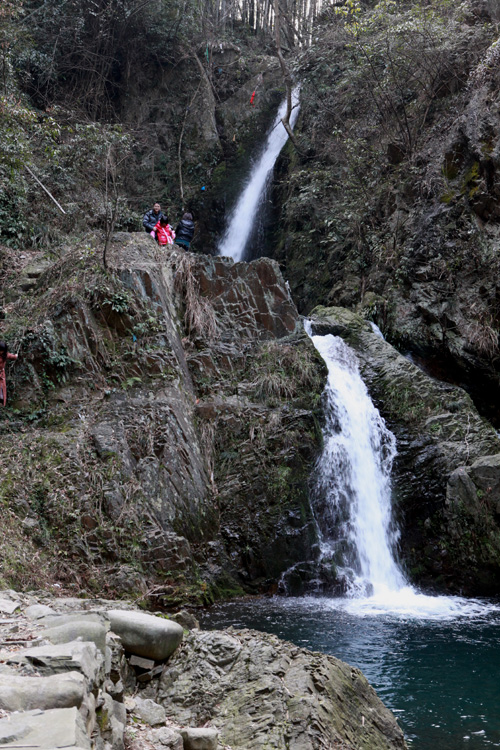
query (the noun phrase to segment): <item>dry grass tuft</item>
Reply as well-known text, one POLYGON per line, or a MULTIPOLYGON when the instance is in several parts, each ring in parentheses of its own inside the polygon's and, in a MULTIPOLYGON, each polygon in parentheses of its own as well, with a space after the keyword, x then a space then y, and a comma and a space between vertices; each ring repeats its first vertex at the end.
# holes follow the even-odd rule
POLYGON ((306 347, 289 344, 274 340, 262 344, 253 364, 254 369, 258 372, 257 376, 250 385, 256 397, 273 401, 297 397, 302 390, 321 390, 319 367, 313 352, 306 347))
POLYGON ((188 335, 194 333, 209 341, 217 339, 219 335, 219 327, 217 317, 209 299, 201 295, 199 283, 194 274, 195 259, 187 254, 181 254, 177 260, 176 266, 175 285, 176 291, 183 296, 185 305, 185 313, 184 318, 188 335))
POLYGON ((474 349, 479 354, 491 358, 495 357, 498 353, 498 332, 494 330, 492 326, 478 321, 473 321, 466 326, 465 333, 466 340, 470 347, 474 349))

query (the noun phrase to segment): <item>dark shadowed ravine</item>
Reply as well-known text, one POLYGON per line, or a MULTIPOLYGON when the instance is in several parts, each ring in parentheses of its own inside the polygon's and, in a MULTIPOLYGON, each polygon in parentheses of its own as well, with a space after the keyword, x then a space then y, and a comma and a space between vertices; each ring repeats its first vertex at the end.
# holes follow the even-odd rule
POLYGON ((274 598, 235 602, 211 608, 202 618, 203 628, 246 627, 273 633, 300 646, 329 653, 361 669, 382 700, 395 713, 412 750, 475 750, 500 746, 500 713, 498 681, 500 662, 500 608, 493 602, 466 601, 449 597, 435 598, 440 605, 426 616, 411 606, 396 613, 383 613, 360 601, 318 598, 274 598))

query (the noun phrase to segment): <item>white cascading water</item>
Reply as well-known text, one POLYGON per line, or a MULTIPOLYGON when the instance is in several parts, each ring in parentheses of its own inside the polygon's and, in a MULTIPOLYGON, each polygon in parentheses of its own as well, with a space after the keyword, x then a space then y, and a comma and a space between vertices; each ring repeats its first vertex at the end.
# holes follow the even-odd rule
POLYGON ((328 368, 326 423, 324 430, 324 448, 317 466, 316 479, 318 491, 322 498, 323 515, 332 513, 331 519, 319 521, 324 553, 331 553, 339 542, 328 539, 328 528, 336 528, 338 535, 340 519, 340 540, 344 547, 344 554, 349 593, 354 596, 370 592, 376 595, 388 590, 399 590, 407 584, 394 558, 393 550, 397 539, 391 525, 391 492, 390 477, 393 460, 396 454, 396 440, 373 404, 360 374, 355 354, 341 338, 330 335, 311 337, 314 345, 323 358, 328 368))
MULTIPOLYGON (((269 178, 279 155, 289 137, 281 121, 286 112, 286 99, 281 105, 273 125, 268 134, 266 142, 259 158, 252 169, 247 183, 230 215, 227 228, 219 245, 218 250, 218 255, 231 257, 237 262, 242 260, 251 233, 255 225, 257 212, 269 178)), ((290 125, 293 129, 299 110, 299 87, 292 92, 292 102, 293 108, 290 120, 290 125)))
POLYGON ((478 600, 452 596, 434 596, 423 594, 408 583, 394 556, 397 533, 391 522, 391 467, 396 451, 396 441, 372 402, 360 375, 356 354, 340 337, 311 335, 311 322, 306 321, 305 328, 328 368, 328 380, 325 392, 326 402, 323 452, 317 464, 316 490, 319 500, 315 510, 324 558, 343 558, 343 570, 347 583, 347 598, 324 598, 323 607, 348 610, 352 614, 363 616, 389 615, 438 620, 467 616, 478 616, 498 607, 478 600))
POLYGON ((391 522, 391 469, 397 442, 372 402, 367 389, 361 378, 355 352, 338 336, 312 336, 310 320, 303 326, 328 367, 328 382, 325 390, 326 402, 323 451, 317 465, 316 488, 320 503, 315 509, 323 556, 330 557, 343 553, 345 562, 344 573, 348 586, 348 598, 323 598, 323 607, 335 609, 341 608, 361 617, 382 615, 441 620, 459 617, 478 617, 499 607, 476 599, 467 599, 457 596, 427 596, 408 584, 394 557, 397 532, 391 522))

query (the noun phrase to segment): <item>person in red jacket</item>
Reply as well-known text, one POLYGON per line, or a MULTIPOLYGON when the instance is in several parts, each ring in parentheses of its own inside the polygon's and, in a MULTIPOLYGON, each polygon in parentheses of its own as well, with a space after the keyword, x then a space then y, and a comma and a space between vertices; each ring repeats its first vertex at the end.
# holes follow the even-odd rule
POLYGON ((5 368, 7 360, 17 360, 18 356, 9 352, 8 351, 7 345, 4 341, 0 341, 0 401, 5 407, 6 403, 6 383, 5 368))
POLYGON ((168 223, 168 218, 163 215, 155 226, 155 231, 156 239, 159 245, 162 246, 173 244, 175 237, 175 233, 172 228, 168 223))

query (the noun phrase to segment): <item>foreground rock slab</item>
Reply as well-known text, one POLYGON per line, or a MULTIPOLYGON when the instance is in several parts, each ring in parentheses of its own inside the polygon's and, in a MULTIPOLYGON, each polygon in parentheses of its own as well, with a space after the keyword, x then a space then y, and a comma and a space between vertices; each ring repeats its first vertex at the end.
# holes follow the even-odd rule
POLYGON ((299 648, 274 636, 249 630, 236 630, 231 628, 226 631, 201 632, 193 631, 185 638, 182 649, 173 654, 161 678, 157 700, 165 706, 167 717, 177 723, 193 727, 202 727, 207 721, 219 731, 219 742, 237 750, 286 747, 290 750, 316 750, 320 748, 337 747, 347 750, 403 750, 406 746, 402 732, 391 712, 384 706, 361 672, 333 657, 299 648))
POLYGON ((43 677, 26 677, 14 675, 0 675, 0 709, 8 711, 24 711, 36 709, 50 709, 74 707, 79 707, 82 703, 85 693, 85 678, 79 672, 70 672, 66 674, 43 677))
POLYGON ((0 747, 5 748, 52 748, 73 748, 81 750, 90 750, 90 741, 86 733, 82 718, 76 708, 69 708, 44 711, 31 711, 18 714, 13 714, 7 719, 0 720, 0 747))
POLYGON ((120 637, 124 648, 131 653, 158 661, 164 660, 174 652, 181 642, 183 634, 183 626, 169 620, 142 613, 123 610, 110 610, 108 614, 112 631, 120 637))
POLYGON ((43 676, 76 670, 81 672, 92 685, 97 681, 102 663, 102 659, 94 643, 78 641, 73 641, 65 644, 40 646, 20 651, 7 657, 6 662, 12 664, 32 664, 43 676))

